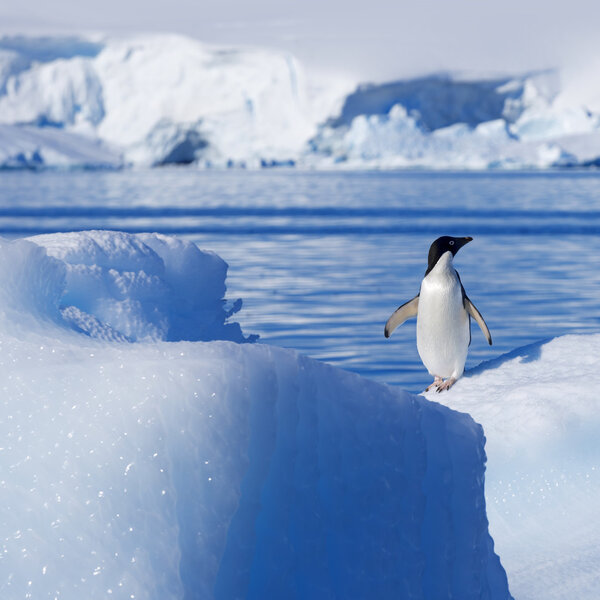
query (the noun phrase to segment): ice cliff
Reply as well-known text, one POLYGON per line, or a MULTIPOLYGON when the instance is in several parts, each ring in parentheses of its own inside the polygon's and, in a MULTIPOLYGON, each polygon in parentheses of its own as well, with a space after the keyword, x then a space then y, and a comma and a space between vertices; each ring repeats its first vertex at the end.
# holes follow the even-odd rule
POLYGON ((52 38, 0 37, 0 165, 9 168, 56 166, 101 166, 185 164, 248 167, 292 165, 308 168, 387 168, 410 167, 447 168, 500 168, 600 165, 600 102, 557 71, 500 77, 438 75, 371 85, 305 70, 290 54, 260 49, 214 47, 175 34, 122 37, 52 38))
POLYGON ((0 414, 1 570, 0 592, 3 598, 95 599, 234 598, 510 598, 507 580, 488 533, 484 494, 484 431, 470 416, 276 347, 222 341, 242 334, 223 309, 225 266, 218 257, 175 239, 155 235, 91 232, 45 236, 0 244, 0 366, 3 408, 0 414))

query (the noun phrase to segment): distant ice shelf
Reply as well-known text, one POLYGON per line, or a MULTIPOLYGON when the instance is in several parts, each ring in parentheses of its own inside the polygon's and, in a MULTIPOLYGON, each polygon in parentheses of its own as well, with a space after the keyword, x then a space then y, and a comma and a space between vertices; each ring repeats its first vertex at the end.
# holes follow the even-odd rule
POLYGON ((0 168, 88 167, 97 166, 191 164, 201 167, 271 167, 379 169, 408 168, 461 169, 579 167, 600 165, 600 97, 556 71, 497 77, 442 74, 378 84, 363 84, 340 76, 307 71, 292 55, 274 50, 211 46, 183 36, 154 34, 125 37, 34 37, 16 36, 0 38, 0 123, 11 128, 0 131, 0 168))

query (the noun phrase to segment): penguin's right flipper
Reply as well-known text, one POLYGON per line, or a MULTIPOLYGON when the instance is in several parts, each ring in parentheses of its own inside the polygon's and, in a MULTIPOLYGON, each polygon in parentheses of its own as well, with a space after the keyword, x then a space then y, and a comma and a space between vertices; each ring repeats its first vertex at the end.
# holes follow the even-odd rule
POLYGON ((488 341, 489 345, 492 345, 492 340, 490 332, 482 316, 474 305, 466 295, 465 295, 464 299, 465 307, 470 316, 477 322, 480 328, 488 341))
POLYGON ((385 326, 384 333, 385 337, 389 338, 393 331, 400 325, 410 318, 418 315, 419 294, 416 297, 402 305, 394 312, 388 320, 385 326))

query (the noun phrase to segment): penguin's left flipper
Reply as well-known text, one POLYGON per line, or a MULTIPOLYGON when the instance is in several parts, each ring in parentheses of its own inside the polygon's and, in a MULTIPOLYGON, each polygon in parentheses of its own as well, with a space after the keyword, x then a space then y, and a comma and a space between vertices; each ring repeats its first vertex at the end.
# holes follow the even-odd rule
POLYGON ((410 318, 417 316, 418 312, 419 294, 411 300, 402 305, 391 315, 386 324, 384 330, 384 334, 386 338, 389 338, 393 331, 400 325, 410 318))
POLYGON ((466 295, 464 297, 464 304, 467 311, 470 316, 476 321, 490 345, 492 345, 492 338, 489 330, 482 316, 478 310, 466 295))

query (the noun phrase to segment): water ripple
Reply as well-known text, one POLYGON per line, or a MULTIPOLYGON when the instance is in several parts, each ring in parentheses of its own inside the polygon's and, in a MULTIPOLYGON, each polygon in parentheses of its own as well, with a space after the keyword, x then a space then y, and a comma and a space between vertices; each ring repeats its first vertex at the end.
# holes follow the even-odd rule
POLYGON ((0 233, 27 235, 60 231, 65 229, 114 228, 134 233, 152 230, 168 234, 303 235, 351 235, 370 234, 385 235, 412 234, 435 235, 443 228, 448 231, 458 230, 481 235, 600 235, 600 210, 539 210, 407 209, 384 207, 235 207, 229 206, 207 207, 165 207, 145 206, 123 207, 34 206, 30 207, 0 207, 0 233))

